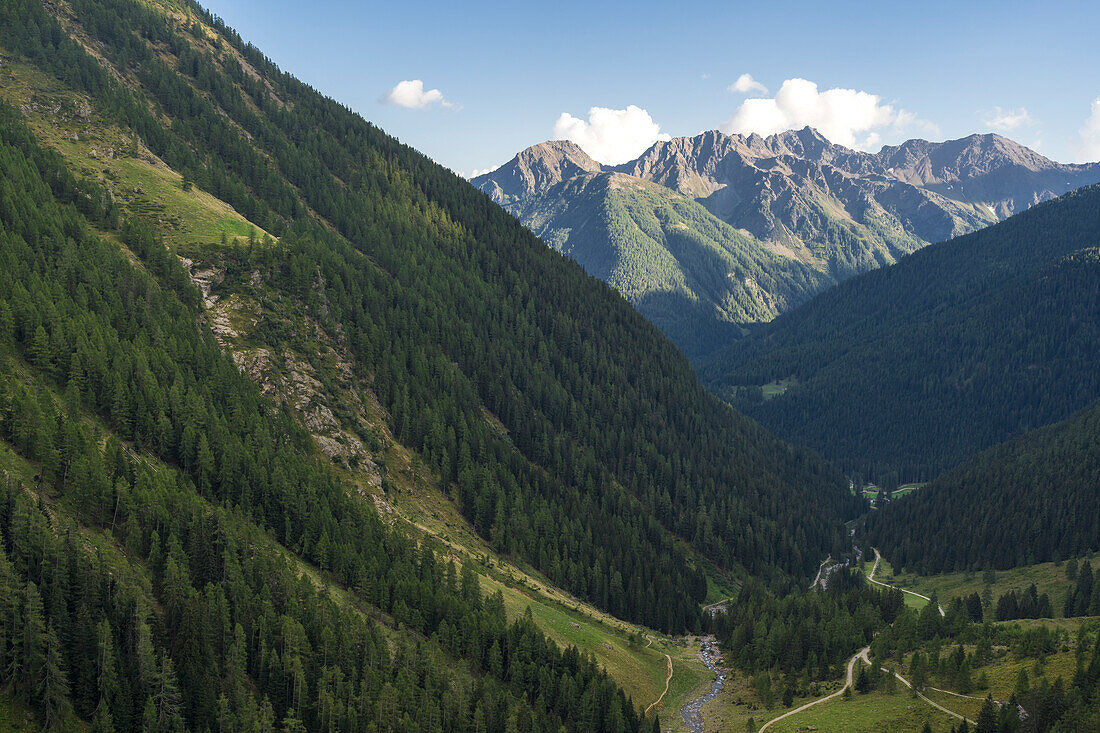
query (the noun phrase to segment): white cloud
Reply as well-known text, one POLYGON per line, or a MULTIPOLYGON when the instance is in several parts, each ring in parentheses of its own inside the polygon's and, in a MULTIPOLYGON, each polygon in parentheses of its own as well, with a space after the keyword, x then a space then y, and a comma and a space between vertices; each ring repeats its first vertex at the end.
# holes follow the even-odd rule
POLYGON ((746 99, 722 128, 724 132, 742 134, 755 133, 766 135, 811 126, 834 143, 857 149, 872 149, 881 144, 882 139, 880 131, 889 129, 896 133, 903 133, 907 128, 918 127, 933 134, 939 134, 937 126, 919 119, 912 113, 884 103, 878 95, 851 89, 835 88, 820 92, 816 84, 805 79, 796 78, 786 80, 773 99, 746 99))
POLYGON ((486 168, 482 169, 474 169, 468 174, 463 177, 468 179, 472 179, 484 174, 491 172, 497 169, 498 165, 497 167, 486 168))
POLYGON ((743 73, 733 84, 728 87, 728 91, 736 93, 746 94, 755 92, 765 94, 768 92, 767 88, 761 83, 757 81, 748 73, 743 73))
POLYGON ((618 110, 592 106, 588 113, 588 122, 563 112, 554 124, 552 135, 554 140, 568 140, 575 143, 594 159, 604 164, 615 165, 629 161, 637 157, 658 140, 670 140, 672 136, 660 132, 660 126, 654 122, 647 111, 631 104, 625 110, 618 110))
POLYGON ((1091 114, 1079 132, 1079 140, 1076 146, 1077 157, 1080 162, 1091 162, 1100 160, 1100 96, 1091 103, 1091 114))
POLYGON ((455 107, 452 103, 446 101, 439 89, 425 90, 421 79, 401 81, 382 96, 381 102, 392 104, 409 109, 423 109, 437 103, 444 107, 455 107))
POLYGON ((995 105, 991 110, 987 111, 983 120, 986 125, 995 131, 1008 132, 1024 127, 1030 127, 1036 124, 1026 108, 1022 107, 1018 109, 1004 109, 995 105))

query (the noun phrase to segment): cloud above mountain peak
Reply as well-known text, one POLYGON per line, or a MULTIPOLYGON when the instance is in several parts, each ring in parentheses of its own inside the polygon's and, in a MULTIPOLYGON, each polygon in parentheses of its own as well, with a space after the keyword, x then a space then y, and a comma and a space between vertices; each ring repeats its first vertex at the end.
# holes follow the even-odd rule
POLYGON ((745 73, 740 75, 736 81, 728 87, 728 91, 735 93, 747 94, 755 92, 765 94, 769 91, 763 84, 754 79, 750 73, 745 73))
POLYGON ((999 106, 995 106, 987 112, 983 120, 988 127, 999 132, 1010 132, 1020 128, 1034 126, 1036 122, 1024 106, 1017 109, 1004 109, 999 106))
POLYGON ((553 127, 552 138, 556 140, 568 140, 576 144, 595 160, 606 165, 616 165, 635 159, 655 142, 671 140, 671 135, 660 132, 660 127, 646 110, 630 104, 626 109, 613 109, 601 107, 589 108, 587 121, 576 117, 566 112, 561 113, 553 127))
POLYGON ((934 126, 920 120, 914 114, 884 103, 878 95, 852 89, 836 88, 820 91, 817 84, 806 79, 794 78, 785 81, 773 98, 746 99, 721 129, 728 133, 769 135, 810 125, 834 143, 857 149, 869 150, 881 144, 881 131, 891 128, 898 131, 916 124, 934 131, 934 126))

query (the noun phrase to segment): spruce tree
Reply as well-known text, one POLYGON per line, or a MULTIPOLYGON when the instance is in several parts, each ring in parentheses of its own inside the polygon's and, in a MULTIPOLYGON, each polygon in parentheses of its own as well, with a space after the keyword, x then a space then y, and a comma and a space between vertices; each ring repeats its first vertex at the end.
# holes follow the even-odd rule
POLYGON ((72 712, 68 679, 64 668, 63 651, 52 621, 48 624, 45 636, 45 653, 36 688, 36 697, 43 711, 46 730, 63 730, 72 712))
POLYGON ((998 723, 998 717, 996 708, 990 694, 986 699, 977 719, 975 729, 976 733, 997 733, 998 723))
POLYGON ((42 676, 42 670, 46 663, 45 635, 46 630, 41 597, 34 582, 28 582, 23 591, 23 605, 20 616, 21 628, 17 637, 11 665, 9 669, 9 675, 15 682, 16 688, 26 699, 30 699, 35 691, 35 687, 42 676))

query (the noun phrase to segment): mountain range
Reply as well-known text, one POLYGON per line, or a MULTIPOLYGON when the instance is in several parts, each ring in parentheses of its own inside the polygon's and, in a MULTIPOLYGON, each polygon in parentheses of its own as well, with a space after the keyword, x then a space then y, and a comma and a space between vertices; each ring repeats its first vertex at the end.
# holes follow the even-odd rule
POLYGON ((570 141, 551 141, 528 148, 500 168, 472 179, 472 183, 519 218, 547 244, 577 260, 588 272, 610 283, 695 359, 848 277, 893 262, 926 245, 980 229, 1075 188, 1100 181, 1100 164, 1061 165, 1000 135, 985 134, 937 143, 914 139, 872 154, 835 145, 810 127, 765 137, 711 132, 656 143, 635 160, 616 166, 601 165, 570 141))
MULTIPOLYGON (((860 658, 916 675, 935 654, 929 681, 969 695, 973 662, 988 719, 1026 664, 1037 680, 1018 700, 1034 730, 1096 729, 1100 650, 1089 622, 1048 629, 978 626, 982 608, 910 608, 900 589, 879 591, 860 568, 872 541, 908 570, 1001 568, 1096 548, 1100 369, 1100 185, 1048 197, 1095 173, 1095 166, 1062 167, 995 136, 934 145, 917 141, 872 155, 833 146, 811 130, 747 139, 713 133, 662 143, 626 166, 603 167, 570 143, 536 145, 481 190, 286 72, 195 0, 6 0, 0 4, 0 729, 134 733, 359 731, 652 733, 683 721, 694 729, 824 728, 796 715, 826 713, 868 730, 946 729, 949 704, 980 720, 977 695, 923 708, 860 658), (873 511, 854 489, 860 472, 938 476, 923 490, 873 511), (541 217, 550 247, 485 194, 541 217), (1075 678, 1049 685, 1024 653, 1075 678)), ((1086 560, 1065 616, 1100 609, 1086 560)))

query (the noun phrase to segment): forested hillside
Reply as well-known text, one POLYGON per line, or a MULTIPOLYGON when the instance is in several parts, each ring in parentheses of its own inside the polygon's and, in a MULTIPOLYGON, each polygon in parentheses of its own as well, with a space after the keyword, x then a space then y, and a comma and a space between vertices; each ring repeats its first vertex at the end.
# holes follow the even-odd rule
POLYGON ((268 344, 310 344, 301 328, 338 336, 350 360, 342 366, 376 394, 393 436, 420 456, 488 546, 614 614, 674 633, 697 625, 708 576, 757 576, 780 587, 807 576, 844 537, 840 521, 858 510, 837 472, 808 452, 789 447, 703 391, 677 350, 613 291, 543 245, 481 192, 289 76, 196 5, 80 0, 46 7, 37 0, 15 0, 0 7, 3 90, 29 100, 2 112, 0 198, 0 336, 4 341, 0 435, 7 474, 1 530, 11 566, 3 653, 49 684, 16 687, 53 724, 63 728, 67 706, 102 729, 180 728, 294 726, 412 730, 633 730, 642 724, 636 709, 591 660, 554 646, 525 618, 508 625, 499 599, 484 598, 473 577, 381 521, 372 504, 318 452, 311 417, 265 395, 215 339, 210 326, 224 327, 175 254, 213 248, 260 290, 260 302, 292 302, 297 321, 257 316, 256 329, 268 344), (78 97, 78 130, 59 135, 59 118, 37 115, 33 135, 25 123, 41 105, 53 111, 47 86, 78 97), (187 245, 189 211, 172 209, 200 196, 225 217, 187 245), (122 184, 130 168, 148 173, 141 186, 122 184))
MULTIPOLYGON (((989 449, 937 478, 920 491, 868 515, 866 527, 869 541, 887 552, 895 567, 931 573, 990 568, 1000 569, 1083 555, 1097 550, 1100 531, 1100 403, 1094 403, 1063 422, 1028 433, 1018 439, 989 449)), ((1089 260, 1094 267, 1089 277, 1093 287, 1100 281, 1100 250, 1091 249, 1074 257, 1089 260)))
POLYGON ((562 653, 527 622, 506 624, 499 599, 485 599, 473 578, 384 527, 374 512, 346 492, 308 447, 308 437, 286 413, 273 409, 208 334, 194 327, 197 299, 183 269, 153 236, 127 228, 121 233, 143 260, 139 267, 88 229, 85 219, 107 224, 116 212, 64 170, 59 159, 38 148, 9 108, 0 108, 0 327, 0 436, 4 470, 0 498, 0 596, 4 604, 0 656, 3 679, 40 711, 49 729, 70 729, 73 713, 99 730, 175 730, 225 726, 263 730, 308 728, 417 730, 503 724, 511 717, 533 726, 638 728, 637 712, 592 661, 562 653), (559 702, 548 701, 549 688, 519 668, 527 659, 558 680, 559 702), (374 621, 370 607, 417 632, 394 634, 374 621), (327 590, 288 549, 322 569, 340 591, 327 590), (599 704, 580 714, 580 691, 589 688, 599 704), (454 663, 469 660, 469 672, 454 663))
POLYGON ((702 371, 704 381, 784 438, 819 450, 849 472, 858 472, 868 479, 926 480, 984 449, 1035 428, 1061 420, 1100 396, 1100 293, 1095 255, 1082 251, 1100 242, 1100 187, 1077 190, 982 231, 921 250, 896 265, 855 278, 782 317, 714 359, 702 371), (794 377, 784 394, 764 401, 759 385, 794 377))

